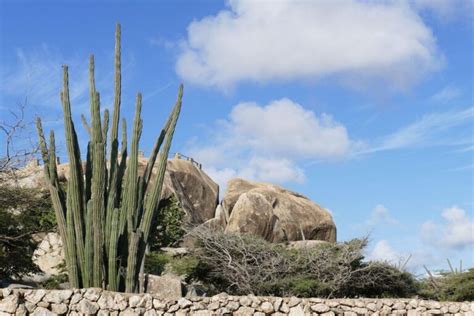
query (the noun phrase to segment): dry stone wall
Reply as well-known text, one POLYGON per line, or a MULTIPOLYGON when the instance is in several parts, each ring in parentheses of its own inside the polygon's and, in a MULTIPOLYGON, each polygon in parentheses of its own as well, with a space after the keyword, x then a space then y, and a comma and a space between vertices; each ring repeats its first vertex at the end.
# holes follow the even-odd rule
POLYGON ((161 298, 150 294, 128 294, 104 291, 100 289, 90 288, 89 289, 59 290, 46 290, 4 289, 0 291, 0 316, 9 315, 114 315, 143 315, 147 316, 162 315, 197 315, 201 316, 218 315, 256 315, 260 316, 271 315, 343 315, 347 316, 368 315, 474 315, 474 302, 443 302, 409 299, 321 299, 317 298, 301 299, 294 297, 289 298, 245 296, 231 296, 224 293, 211 297, 198 297, 174 299, 161 298))

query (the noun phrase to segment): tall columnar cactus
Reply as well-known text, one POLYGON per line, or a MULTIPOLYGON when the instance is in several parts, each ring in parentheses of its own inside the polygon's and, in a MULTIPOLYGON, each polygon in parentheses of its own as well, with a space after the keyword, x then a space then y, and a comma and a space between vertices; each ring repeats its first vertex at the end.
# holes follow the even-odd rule
POLYGON ((144 263, 147 244, 153 219, 157 212, 171 143, 181 107, 184 86, 180 86, 176 103, 156 141, 143 174, 139 174, 138 167, 139 144, 143 122, 141 118, 142 96, 138 92, 131 138, 130 154, 127 149, 126 121, 122 120, 122 141, 119 149, 119 130, 121 95, 121 53, 120 44, 121 34, 120 25, 116 26, 115 64, 115 93, 108 147, 107 142, 109 123, 109 113, 106 109, 101 119, 100 96, 96 89, 94 77, 94 59, 91 55, 89 67, 90 83, 90 125, 83 115, 81 119, 90 137, 85 164, 83 166, 77 135, 72 117, 69 90, 68 67, 63 65, 63 88, 61 93, 67 149, 69 160, 69 174, 66 191, 60 186, 57 172, 54 131, 51 131, 49 145, 46 142, 40 118, 37 118, 37 127, 44 166, 44 172, 50 191, 58 224, 58 229, 64 244, 66 264, 71 287, 100 287, 115 291, 137 292, 139 290, 140 268, 144 263), (152 180, 152 171, 157 160, 157 175, 152 180))

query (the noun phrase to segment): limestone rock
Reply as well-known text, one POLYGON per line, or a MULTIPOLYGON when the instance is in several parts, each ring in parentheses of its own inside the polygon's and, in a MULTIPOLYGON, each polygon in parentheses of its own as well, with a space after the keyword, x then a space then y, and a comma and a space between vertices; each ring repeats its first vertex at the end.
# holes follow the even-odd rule
POLYGON ((0 301, 0 311, 3 312, 11 313, 15 313, 16 310, 18 306, 19 300, 18 296, 16 295, 10 295, 0 301))
POLYGON ((162 194, 162 198, 167 198, 174 194, 177 198, 181 206, 186 213, 187 219, 191 224, 200 224, 214 217, 216 208, 218 203, 219 193, 219 186, 193 162, 178 158, 174 158, 168 161, 162 194))
POLYGON ((270 241, 273 237, 273 229, 276 218, 273 213, 272 205, 265 197, 265 196, 257 192, 251 192, 251 191, 241 195, 235 205, 229 219, 229 222, 226 227, 225 232, 235 232, 248 233, 254 235, 258 235, 270 241))
POLYGON ((304 240, 322 240, 332 242, 336 242, 336 227, 329 212, 306 197, 273 184, 252 182, 241 179, 231 179, 221 203, 225 213, 231 214, 225 231, 253 232, 258 230, 256 234, 272 242, 304 240))
POLYGON ((147 293, 153 294, 154 297, 162 298, 167 299, 178 299, 183 297, 183 289, 181 279, 177 276, 167 274, 160 276, 152 275, 148 275, 147 280, 147 293))
POLYGON ((59 273, 58 265, 63 262, 64 258, 64 251, 62 246, 62 242, 60 236, 56 233, 52 232, 47 234, 34 251, 32 259, 34 263, 38 266, 40 270, 49 275, 55 275, 59 273))

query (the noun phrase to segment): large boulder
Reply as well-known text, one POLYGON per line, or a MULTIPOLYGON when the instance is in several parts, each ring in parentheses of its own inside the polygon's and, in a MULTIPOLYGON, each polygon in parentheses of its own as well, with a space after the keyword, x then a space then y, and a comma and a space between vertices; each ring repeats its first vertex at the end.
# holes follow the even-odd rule
MULTIPOLYGON (((214 217, 219 197, 219 186, 202 170, 200 165, 191 159, 182 159, 179 157, 175 157, 168 161, 162 191, 162 199, 168 199, 174 194, 186 214, 186 221, 194 225, 200 224, 214 217)), ((24 188, 39 188, 47 191, 48 187, 43 174, 43 167, 35 159, 24 168, 16 172, 15 177, 4 182, 17 185, 24 188)), ((69 163, 58 164, 58 176, 61 181, 67 181, 69 174, 69 163)), ((139 175, 145 170, 148 160, 145 156, 139 156, 138 163, 139 175)), ((154 176, 157 172, 157 163, 153 171, 154 176)))
POLYGON ((162 198, 168 198, 175 195, 184 211, 186 212, 187 221, 192 224, 200 224, 214 217, 216 208, 218 203, 219 193, 219 186, 201 169, 199 165, 191 161, 178 158, 174 158, 168 161, 164 182, 164 186, 162 192, 162 198))
POLYGON ((336 242, 336 227, 331 215, 328 211, 302 195, 285 189, 279 186, 267 183, 260 183, 248 181, 241 179, 233 179, 228 182, 227 190, 221 203, 225 213, 230 215, 225 230, 227 232, 233 232, 252 233, 273 242, 305 240, 321 240, 331 242, 336 242))

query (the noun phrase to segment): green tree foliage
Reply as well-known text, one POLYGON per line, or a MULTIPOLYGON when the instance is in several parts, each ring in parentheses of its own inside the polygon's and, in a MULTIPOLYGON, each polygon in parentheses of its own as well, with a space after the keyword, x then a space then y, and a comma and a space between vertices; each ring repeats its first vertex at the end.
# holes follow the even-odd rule
POLYGON ((181 207, 176 197, 173 194, 170 198, 161 200, 159 204, 158 214, 152 225, 155 229, 150 237, 150 251, 156 251, 163 247, 168 247, 173 246, 182 238, 185 233, 183 226, 183 222, 185 214, 184 210, 181 207))
POLYGON ((36 245, 32 238, 33 233, 47 232, 55 229, 55 222, 54 213, 49 199, 47 195, 38 190, 2 185, 0 191, 0 279, 19 278, 28 273, 39 271, 32 261, 32 255, 36 245))

